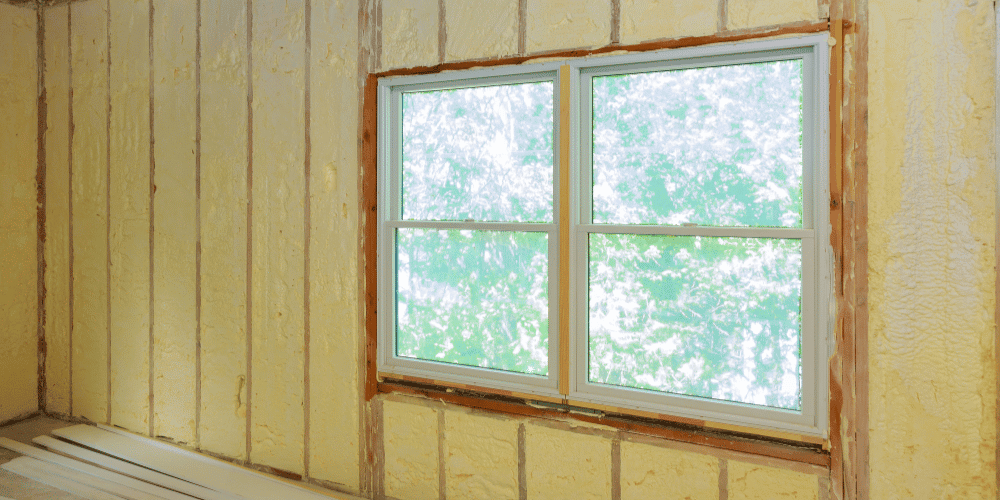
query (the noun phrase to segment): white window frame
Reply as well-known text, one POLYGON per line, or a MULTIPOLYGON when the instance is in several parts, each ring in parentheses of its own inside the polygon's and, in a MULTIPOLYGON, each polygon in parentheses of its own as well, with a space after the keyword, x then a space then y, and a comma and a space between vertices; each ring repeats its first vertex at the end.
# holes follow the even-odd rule
POLYGON ((828 437, 828 357, 832 351, 835 303, 829 209, 829 33, 801 37, 745 42, 651 52, 413 76, 383 77, 378 82, 378 334, 377 368, 381 376, 400 376, 561 399, 569 405, 621 408, 733 425, 828 437), (611 231, 628 233, 685 235, 801 238, 803 255, 802 338, 802 411, 793 411, 727 401, 594 384, 588 381, 588 234, 611 231), (590 224, 590 114, 590 78, 604 74, 644 70, 676 69, 784 59, 803 59, 803 227, 778 229, 602 225, 590 224), (549 277, 549 361, 547 378, 395 356, 395 229, 404 227, 548 232, 549 277), (401 220, 401 93, 406 91, 442 89, 546 80, 553 82, 553 223, 419 222, 401 220), (569 292, 569 394, 560 394, 559 253, 560 194, 562 182, 569 182, 570 259, 569 292), (560 122, 560 72, 570 74, 569 123, 560 122), (560 179, 562 134, 570 134, 569 179, 560 179))

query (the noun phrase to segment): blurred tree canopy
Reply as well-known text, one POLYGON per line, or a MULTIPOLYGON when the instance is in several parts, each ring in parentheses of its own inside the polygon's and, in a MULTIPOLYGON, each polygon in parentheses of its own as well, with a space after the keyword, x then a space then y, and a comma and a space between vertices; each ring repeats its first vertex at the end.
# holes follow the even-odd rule
MULTIPOLYGON (((801 409, 801 329, 802 249, 800 239, 639 235, 590 233, 588 273, 589 377, 592 382, 793 409, 801 409)), ((593 125, 592 148, 594 223, 800 228, 803 220, 802 64, 792 60, 593 77, 593 125)), ((402 228, 397 230, 397 355, 543 376, 548 374, 549 284, 548 237, 545 232, 402 228)), ((403 221, 553 222, 553 88, 551 81, 410 93, 403 95, 402 190, 403 221)))

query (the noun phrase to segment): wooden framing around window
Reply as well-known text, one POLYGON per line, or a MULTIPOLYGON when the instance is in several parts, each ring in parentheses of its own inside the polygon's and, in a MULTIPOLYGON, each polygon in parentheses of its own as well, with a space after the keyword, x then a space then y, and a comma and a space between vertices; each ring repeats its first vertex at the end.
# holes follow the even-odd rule
POLYGON ((519 417, 567 418, 671 440, 799 462, 829 468, 834 498, 867 498, 867 274, 866 63, 867 37, 863 7, 832 2, 830 9, 831 20, 652 42, 626 46, 614 44, 596 49, 566 51, 488 60, 458 62, 387 71, 366 76, 361 129, 362 173, 361 223, 363 240, 366 345, 364 362, 364 405, 379 394, 396 393, 420 396, 461 406, 519 417), (540 57, 567 59, 621 51, 638 52, 820 32, 829 31, 833 45, 830 56, 830 214, 837 305, 835 349, 829 363, 830 377, 829 440, 617 408, 565 406, 562 401, 497 390, 400 376, 381 378, 376 367, 377 343, 377 89, 379 77, 431 73, 477 67, 520 64, 540 57), (845 91, 844 34, 853 35, 852 67, 846 68, 853 84, 845 91))

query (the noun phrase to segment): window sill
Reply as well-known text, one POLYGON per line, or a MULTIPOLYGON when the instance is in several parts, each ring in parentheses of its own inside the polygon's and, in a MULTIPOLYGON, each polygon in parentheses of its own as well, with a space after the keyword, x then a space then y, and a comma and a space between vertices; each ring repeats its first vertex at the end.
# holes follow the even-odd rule
POLYGON ((583 422, 611 427, 619 431, 645 435, 733 452, 744 453, 827 468, 831 466, 829 442, 819 437, 744 427, 626 409, 602 406, 465 385, 445 384, 437 381, 379 373, 377 385, 377 394, 400 394, 422 397, 465 407, 518 417, 571 419, 583 422))

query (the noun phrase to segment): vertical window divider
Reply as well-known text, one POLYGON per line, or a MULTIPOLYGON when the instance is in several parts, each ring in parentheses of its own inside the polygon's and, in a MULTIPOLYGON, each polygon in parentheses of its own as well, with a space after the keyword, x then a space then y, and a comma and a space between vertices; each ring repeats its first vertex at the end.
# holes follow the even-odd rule
POLYGON ((559 257, 558 265, 559 273, 558 311, 559 339, 559 393, 565 398, 570 394, 570 347, 569 343, 570 329, 569 319, 570 303, 570 213, 570 160, 571 152, 570 129, 571 69, 569 65, 562 65, 558 71, 558 116, 557 125, 559 145, 557 182, 559 257))

